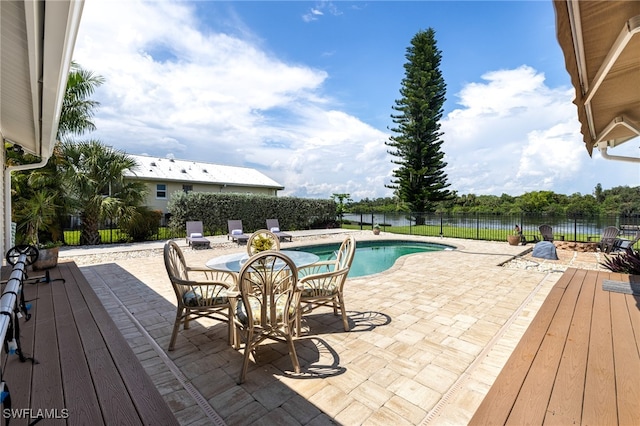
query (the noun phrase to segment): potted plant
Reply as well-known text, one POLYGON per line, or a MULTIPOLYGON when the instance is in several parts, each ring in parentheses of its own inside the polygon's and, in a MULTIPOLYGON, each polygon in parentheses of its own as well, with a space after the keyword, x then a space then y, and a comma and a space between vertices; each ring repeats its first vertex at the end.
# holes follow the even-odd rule
POLYGON ((33 192, 29 198, 21 200, 16 207, 16 213, 19 223, 18 228, 22 230, 24 236, 23 240, 29 244, 35 246, 38 250, 38 259, 34 262, 32 266, 34 270, 39 270, 51 268, 57 265, 59 249, 61 242, 48 240, 43 242, 40 238, 42 234, 52 235, 49 232, 55 223, 58 206, 56 202, 56 196, 44 189, 33 192))
POLYGON ((376 223, 373 227, 373 231, 374 235, 379 235, 380 233, 380 225, 376 223))
POLYGON ((510 245, 515 245, 513 246, 519 245, 521 241, 522 233, 520 227, 516 224, 511 234, 507 236, 507 240, 510 245))

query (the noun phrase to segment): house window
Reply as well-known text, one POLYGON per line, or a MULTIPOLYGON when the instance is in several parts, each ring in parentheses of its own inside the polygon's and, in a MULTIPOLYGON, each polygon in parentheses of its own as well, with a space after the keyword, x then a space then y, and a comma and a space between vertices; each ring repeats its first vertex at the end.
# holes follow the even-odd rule
POLYGON ((167 195, 166 184, 157 184, 156 187, 156 198, 161 199, 166 199, 167 197, 167 195))
POLYGON ((189 193, 189 192, 193 191, 193 185, 185 185, 183 184, 182 186, 183 190, 185 193, 189 193))

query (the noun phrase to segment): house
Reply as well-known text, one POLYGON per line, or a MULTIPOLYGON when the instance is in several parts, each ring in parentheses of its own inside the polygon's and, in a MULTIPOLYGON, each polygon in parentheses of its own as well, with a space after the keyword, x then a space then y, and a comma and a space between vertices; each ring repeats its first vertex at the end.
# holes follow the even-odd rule
POLYGON ((126 179, 134 179, 145 183, 148 188, 148 194, 145 204, 152 209, 167 213, 167 205, 173 193, 180 191, 239 193, 247 193, 277 196, 277 191, 285 188, 262 173, 252 168, 231 166, 193 161, 128 154, 139 164, 136 169, 125 174, 126 179))

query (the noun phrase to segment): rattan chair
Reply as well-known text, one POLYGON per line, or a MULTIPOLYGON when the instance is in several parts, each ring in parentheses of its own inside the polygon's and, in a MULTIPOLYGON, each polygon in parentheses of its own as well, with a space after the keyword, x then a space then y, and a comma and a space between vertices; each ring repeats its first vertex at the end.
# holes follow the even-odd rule
POLYGON ((228 334, 229 344, 235 344, 234 328, 231 320, 232 316, 231 305, 227 296, 227 291, 234 288, 236 280, 234 274, 187 266, 181 248, 173 241, 168 241, 164 247, 164 261, 166 269, 177 299, 177 310, 172 334, 168 349, 169 351, 174 350, 175 343, 181 323, 184 329, 188 329, 190 320, 205 317, 228 323, 228 334), (200 272, 213 280, 207 280, 197 281, 190 278, 189 272, 195 273, 200 272))
POLYGON ((344 300, 344 286, 355 254, 356 242, 354 236, 350 235, 345 238, 336 254, 334 259, 319 262, 299 269, 300 280, 298 285, 301 290, 301 304, 296 323, 296 334, 300 336, 302 313, 310 312, 321 306, 329 306, 333 308, 334 315, 338 315, 338 309, 342 317, 343 326, 345 331, 349 331, 349 327, 344 300))
POLYGON ((250 257, 257 253, 266 250, 280 250, 280 241, 277 235, 270 231, 265 229, 261 229, 251 234, 247 242, 247 252, 250 257))
POLYGON ((292 336, 294 330, 300 294, 297 284, 297 269, 294 262, 290 258, 278 251, 268 250, 257 254, 249 258, 239 272, 237 293, 230 292, 231 300, 234 313, 234 323, 238 333, 239 341, 244 342, 244 358, 238 384, 243 383, 247 372, 250 354, 254 354, 260 343, 267 339, 286 342, 289 350, 294 372, 299 373, 300 368, 292 336))

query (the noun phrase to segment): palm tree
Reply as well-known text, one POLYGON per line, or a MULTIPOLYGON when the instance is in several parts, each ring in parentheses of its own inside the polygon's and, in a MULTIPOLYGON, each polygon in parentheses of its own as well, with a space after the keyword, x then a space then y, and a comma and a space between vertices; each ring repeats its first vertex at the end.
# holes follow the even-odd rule
POLYGON ((94 93, 95 89, 104 83, 104 78, 89 71, 84 69, 75 62, 72 62, 69 74, 58 127, 57 139, 61 140, 65 139, 71 135, 81 135, 85 133, 96 129, 95 125, 91 120, 94 114, 95 109, 99 106, 99 102, 88 99, 94 93))
POLYGON ((80 239, 80 244, 94 245, 100 243, 99 225, 101 221, 107 218, 111 218, 127 220, 133 218, 137 212, 137 206, 141 205, 146 195, 146 189, 143 183, 124 179, 124 172, 133 170, 137 167, 137 163, 125 153, 95 140, 90 140, 77 143, 67 141, 62 143, 61 150, 63 161, 64 176, 63 180, 67 195, 79 211, 82 222, 82 229, 80 239))
MULTIPOLYGON (((22 239, 30 243, 40 243, 41 232, 45 240, 64 241, 63 226, 69 207, 63 192, 60 166, 62 161, 60 143, 57 142, 52 156, 43 168, 14 172, 12 177, 13 219, 18 225, 18 240, 22 239), (32 212, 47 212, 45 220, 39 219, 32 212)), ((70 140, 71 135, 79 135, 95 130, 95 125, 91 120, 99 103, 88 99, 103 82, 104 78, 84 69, 76 63, 72 62, 62 106, 57 136, 58 142, 62 139, 70 140)), ((16 155, 9 152, 10 156, 6 161, 11 165, 38 163, 39 157, 30 154, 16 155)))

